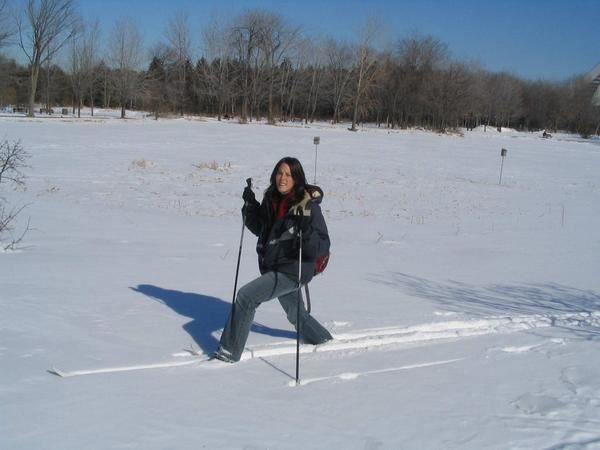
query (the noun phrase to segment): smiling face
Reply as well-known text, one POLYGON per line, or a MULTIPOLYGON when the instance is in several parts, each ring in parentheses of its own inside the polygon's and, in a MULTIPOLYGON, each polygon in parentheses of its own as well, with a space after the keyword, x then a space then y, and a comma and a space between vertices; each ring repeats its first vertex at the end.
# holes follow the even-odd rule
POLYGON ((283 163, 279 165, 275 178, 276 186, 280 194, 284 195, 287 194, 293 190, 295 182, 291 174, 290 166, 286 163, 283 163))

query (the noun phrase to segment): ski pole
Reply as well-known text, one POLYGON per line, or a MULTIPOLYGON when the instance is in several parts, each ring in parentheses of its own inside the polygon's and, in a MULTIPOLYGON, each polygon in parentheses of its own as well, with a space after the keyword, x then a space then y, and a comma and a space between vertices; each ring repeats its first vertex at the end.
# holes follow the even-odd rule
POLYGON ((301 280, 302 270, 302 231, 303 230, 299 229, 299 238, 300 242, 299 249, 299 258, 298 281, 298 298, 297 302, 296 331, 296 385, 299 385, 299 366, 300 334, 299 330, 300 324, 300 303, 302 300, 301 280))
MULTIPOLYGON (((245 201, 244 206, 244 211, 240 242, 237 263, 234 285, 232 302, 231 313, 231 322, 233 323, 235 307, 235 301, 237 289, 237 285, 241 258, 243 241, 247 213, 248 201, 245 201)), ((252 188, 252 178, 246 179, 247 187, 252 188)))

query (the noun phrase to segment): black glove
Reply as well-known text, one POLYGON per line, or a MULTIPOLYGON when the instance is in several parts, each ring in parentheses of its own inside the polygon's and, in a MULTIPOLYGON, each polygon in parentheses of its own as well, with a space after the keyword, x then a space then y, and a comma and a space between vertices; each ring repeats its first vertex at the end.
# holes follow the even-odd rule
POLYGON ((307 232, 310 225, 311 220, 311 217, 306 215, 298 214, 300 215, 295 215, 293 216, 297 229, 301 230, 303 232, 307 232))
POLYGON ((244 189, 242 197, 246 204, 252 204, 256 202, 255 194, 249 186, 248 186, 244 189))

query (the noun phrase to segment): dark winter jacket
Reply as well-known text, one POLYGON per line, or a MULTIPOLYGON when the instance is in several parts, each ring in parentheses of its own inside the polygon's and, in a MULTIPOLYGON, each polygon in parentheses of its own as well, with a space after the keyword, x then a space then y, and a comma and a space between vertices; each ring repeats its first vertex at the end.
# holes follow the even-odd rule
POLYGON ((271 271, 284 273, 296 280, 298 279, 299 240, 299 230, 298 216, 304 216, 307 222, 303 228, 302 235, 302 265, 301 284, 309 283, 315 272, 315 262, 318 256, 329 254, 330 243, 327 227, 319 205, 323 197, 323 192, 319 187, 307 185, 305 190, 303 199, 298 203, 291 205, 286 215, 278 219, 273 200, 267 193, 260 204, 256 201, 248 204, 244 209, 246 216, 246 225, 249 230, 258 237, 257 248, 259 267, 261 274, 271 271))

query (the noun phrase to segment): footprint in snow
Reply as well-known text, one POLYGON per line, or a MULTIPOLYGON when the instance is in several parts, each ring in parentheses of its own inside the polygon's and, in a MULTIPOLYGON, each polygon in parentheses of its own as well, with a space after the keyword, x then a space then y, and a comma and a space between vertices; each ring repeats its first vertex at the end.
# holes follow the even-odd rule
POLYGON ((530 415, 535 414, 545 416, 549 415, 566 406, 565 404, 555 397, 548 395, 527 393, 519 397, 514 401, 512 402, 513 406, 524 413, 530 415))
POLYGON ((589 404, 594 407, 600 406, 600 393, 598 387, 598 383, 599 373, 590 373, 590 371, 584 367, 572 366, 563 369, 561 376, 561 379, 571 393, 584 402, 589 404))

